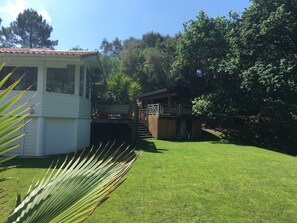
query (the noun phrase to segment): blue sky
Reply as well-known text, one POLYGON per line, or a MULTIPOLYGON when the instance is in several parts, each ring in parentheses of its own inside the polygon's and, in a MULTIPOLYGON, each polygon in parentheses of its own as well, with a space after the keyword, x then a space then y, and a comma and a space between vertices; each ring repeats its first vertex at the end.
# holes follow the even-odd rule
POLYGON ((110 41, 117 37, 123 40, 131 36, 139 38, 145 33, 152 31, 167 35, 165 34, 173 35, 183 30, 183 23, 196 18, 199 11, 203 10, 210 16, 222 16, 227 15, 230 10, 237 12, 243 12, 250 4, 249 0, 1 0, 0 11, 0 17, 3 21, 3 26, 7 25, 16 18, 17 14, 27 8, 32 8, 38 11, 48 22, 53 27, 52 38, 54 40, 59 39, 59 45, 55 48, 61 50, 66 50, 78 45, 82 48, 91 50, 98 49, 103 38, 105 38, 110 41))

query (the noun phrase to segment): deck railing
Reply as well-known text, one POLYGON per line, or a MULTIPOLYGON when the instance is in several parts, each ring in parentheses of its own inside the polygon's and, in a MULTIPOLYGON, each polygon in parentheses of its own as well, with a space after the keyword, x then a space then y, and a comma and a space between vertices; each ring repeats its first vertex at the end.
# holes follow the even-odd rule
POLYGON ((147 111, 148 115, 158 115, 160 112, 160 104, 149 104, 147 107, 147 111))
POLYGON ((106 119, 132 119, 133 117, 131 106, 127 104, 95 104, 97 105, 93 105, 92 112, 92 114, 93 118, 106 119))
POLYGON ((188 105, 180 105, 180 104, 172 106, 165 105, 159 104, 149 104, 148 106, 147 104, 147 109, 142 109, 140 110, 140 114, 143 113, 147 115, 151 115, 168 116, 183 116, 192 115, 192 106, 188 105))
MULTIPOLYGON (((150 104, 146 106, 148 107, 147 108, 141 109, 139 109, 139 120, 144 121, 148 120, 148 115, 154 115, 171 117, 184 116, 188 116, 192 115, 192 106, 188 105, 179 105, 181 104, 171 106, 159 104, 150 104)), ((115 104, 95 104, 97 105, 93 105, 92 112, 93 118, 96 119, 133 119, 134 115, 131 106, 127 105, 128 104, 123 105, 115 104)))

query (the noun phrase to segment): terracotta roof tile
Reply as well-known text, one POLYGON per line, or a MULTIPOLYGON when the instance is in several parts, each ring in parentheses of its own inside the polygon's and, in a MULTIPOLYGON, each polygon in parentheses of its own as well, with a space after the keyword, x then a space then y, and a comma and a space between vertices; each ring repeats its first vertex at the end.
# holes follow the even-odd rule
POLYGON ((16 54, 43 55, 56 55, 75 56, 79 56, 83 57, 88 56, 95 56, 99 53, 95 51, 85 51, 67 50, 61 50, 43 49, 38 49, 20 48, 0 48, 0 54, 16 54))

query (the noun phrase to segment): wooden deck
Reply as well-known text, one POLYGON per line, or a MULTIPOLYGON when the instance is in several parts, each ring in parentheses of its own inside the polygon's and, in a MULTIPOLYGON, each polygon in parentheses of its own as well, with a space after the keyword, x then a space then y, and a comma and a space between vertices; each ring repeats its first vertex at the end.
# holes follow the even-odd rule
MULTIPOLYGON (((148 128, 153 137, 159 139, 168 139, 185 138, 189 133, 191 138, 195 138, 199 137, 201 130, 201 124, 200 120, 196 117, 192 115, 192 107, 188 105, 179 105, 171 106, 159 104, 150 104, 144 109, 139 109, 138 123, 141 123, 148 128)), ((93 109, 92 123, 113 124, 131 124, 135 123, 135 116, 130 106, 128 105, 101 105, 97 106, 94 111, 93 109)))
POLYGON ((95 123, 126 123, 128 124, 132 122, 133 118, 132 110, 130 106, 126 104, 95 104, 97 105, 93 105, 92 112, 92 122, 95 123))

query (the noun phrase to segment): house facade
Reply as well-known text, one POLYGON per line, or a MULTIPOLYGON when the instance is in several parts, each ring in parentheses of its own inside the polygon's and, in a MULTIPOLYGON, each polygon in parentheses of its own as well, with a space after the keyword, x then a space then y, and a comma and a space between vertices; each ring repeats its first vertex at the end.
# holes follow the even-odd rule
POLYGON ((59 154, 72 152, 78 149, 89 146, 90 142, 91 110, 90 78, 93 71, 98 65, 98 53, 89 51, 61 51, 42 49, 0 49, 0 64, 6 63, 0 74, 0 79, 13 70, 13 75, 7 83, 9 85, 23 75, 21 83, 12 91, 9 97, 11 98, 22 90, 29 88, 24 97, 20 100, 16 106, 28 100, 31 107, 30 121, 22 130, 26 135, 17 142, 21 145, 18 149, 11 151, 9 155, 32 156, 43 156, 53 154, 59 154))

